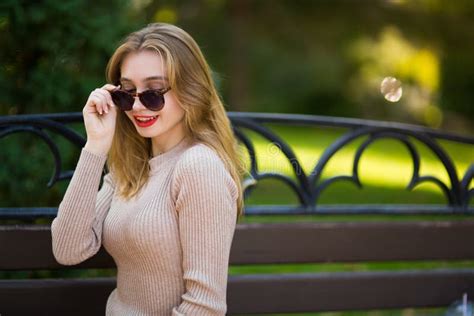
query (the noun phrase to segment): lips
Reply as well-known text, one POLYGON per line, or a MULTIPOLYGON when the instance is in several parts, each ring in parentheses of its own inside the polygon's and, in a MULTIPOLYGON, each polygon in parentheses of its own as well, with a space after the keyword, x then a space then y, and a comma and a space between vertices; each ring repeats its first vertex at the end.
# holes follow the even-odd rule
POLYGON ((159 115, 154 115, 156 116, 134 116, 135 122, 138 126, 143 127, 147 127, 153 125, 156 121, 158 119, 159 115))

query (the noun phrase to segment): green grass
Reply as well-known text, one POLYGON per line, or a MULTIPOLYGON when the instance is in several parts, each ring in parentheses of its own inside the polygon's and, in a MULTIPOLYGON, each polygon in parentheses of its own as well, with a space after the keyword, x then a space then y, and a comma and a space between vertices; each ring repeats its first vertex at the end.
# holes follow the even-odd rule
MULTIPOLYGON (((401 187, 400 188, 384 187, 373 185, 363 185, 362 189, 358 188, 355 184, 345 181, 341 181, 333 184, 323 191, 318 204, 416 204, 446 204, 446 199, 441 193, 433 190, 423 190, 422 186, 409 191, 401 187)), ((255 186, 245 204, 250 205, 281 204, 285 205, 289 204, 298 205, 299 201, 296 193, 282 181, 274 179, 263 179, 255 186)))
MULTIPOLYGON (((446 198, 438 186, 430 182, 422 183, 415 187, 413 191, 405 190, 413 174, 413 162, 408 150, 400 141, 390 139, 376 140, 363 152, 359 165, 359 175, 363 188, 359 189, 355 184, 346 181, 336 182, 323 191, 320 197, 319 204, 381 204, 385 203, 402 204, 446 204, 446 198)), ((268 126, 293 148, 296 157, 301 164, 302 170, 307 175, 311 174, 316 163, 327 148, 345 132, 341 129, 325 129, 305 127, 293 127, 273 125, 268 126)), ((270 142, 254 132, 244 131, 252 140, 255 146, 258 166, 260 172, 276 172, 284 174, 295 180, 297 171, 293 170, 292 165, 275 144, 270 142)), ((294 204, 299 202, 292 189, 281 181, 274 179, 266 179, 260 181, 254 188, 253 192, 246 201, 246 205, 259 204, 294 204)), ((363 137, 347 145, 331 158, 320 176, 322 180, 338 175, 352 175, 352 169, 355 153, 358 147, 367 137, 363 137)), ((445 168, 436 156, 422 143, 410 137, 420 154, 420 176, 431 175, 438 178, 450 187, 451 185, 445 168)), ((458 179, 462 178, 469 166, 473 163, 474 151, 474 146, 446 141, 439 141, 449 157, 454 158, 454 165, 458 179)), ((245 154, 247 165, 249 167, 249 157, 245 154)))
POLYGON ((376 214, 364 215, 351 214, 347 215, 335 215, 327 214, 321 215, 253 215, 244 216, 239 219, 239 223, 280 223, 303 222, 368 222, 391 221, 444 221, 442 220, 457 221, 470 220, 474 219, 474 215, 440 214, 442 215, 405 215, 401 214, 393 215, 376 214))
POLYGON ((231 266, 228 273, 232 275, 245 274, 262 274, 285 273, 314 273, 337 272, 366 271, 409 270, 429 269, 452 268, 474 268, 474 261, 465 260, 463 261, 414 261, 408 262, 402 261, 380 262, 345 263, 322 263, 314 264, 310 263, 306 264, 273 264, 257 265, 257 264, 237 266, 231 266))

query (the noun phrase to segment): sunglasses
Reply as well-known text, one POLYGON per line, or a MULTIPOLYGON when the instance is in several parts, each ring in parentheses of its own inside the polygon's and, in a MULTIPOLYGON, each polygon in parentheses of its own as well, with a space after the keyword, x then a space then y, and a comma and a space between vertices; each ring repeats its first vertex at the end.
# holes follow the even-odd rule
POLYGON ((117 107, 124 111, 132 110, 135 101, 135 97, 138 97, 141 103, 148 109, 153 111, 157 111, 161 110, 164 106, 165 102, 164 98, 164 94, 172 88, 170 87, 163 89, 152 89, 148 90, 138 93, 133 93, 123 90, 118 89, 110 92, 113 101, 117 107))

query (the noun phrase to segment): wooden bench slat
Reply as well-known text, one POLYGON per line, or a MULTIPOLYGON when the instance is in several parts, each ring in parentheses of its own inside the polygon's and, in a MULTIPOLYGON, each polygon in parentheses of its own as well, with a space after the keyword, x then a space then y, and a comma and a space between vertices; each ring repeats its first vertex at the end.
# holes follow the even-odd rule
POLYGON ((110 293, 116 285, 116 278, 92 278, 88 279, 38 279, 16 280, 0 280, 0 314, 5 316, 12 315, 69 315, 73 316, 90 315, 105 315, 105 306, 107 298, 110 293))
POLYGON ((354 310, 387 309, 413 307, 446 307, 454 301, 462 298, 462 293, 467 293, 469 298, 474 295, 474 270, 467 269, 451 270, 443 270, 425 270, 378 272, 348 272, 288 275, 267 275, 239 276, 235 278, 230 278, 228 303, 230 312, 239 313, 265 313, 308 312, 354 310))
MULTIPOLYGON (((465 246, 474 244, 474 220, 464 221, 387 222, 317 223, 251 224, 238 224, 234 238, 230 256, 230 264, 271 263, 306 263, 329 262, 350 262, 408 260, 474 260, 474 247, 465 246)), ((66 267, 57 263, 52 254, 50 225, 26 225, 24 226, 0 226, 0 270, 51 269, 66 267)), ((115 268, 115 262, 102 247, 97 255, 78 265, 67 267, 80 268, 115 268)))
POLYGON ((474 220, 468 221, 371 222, 301 223, 265 224, 248 224, 240 226, 237 230, 232 249, 230 261, 234 264, 261 263, 300 263, 323 262, 352 262, 375 261, 412 260, 463 260, 474 259, 474 247, 465 247, 474 241, 474 220))
MULTIPOLYGON (((432 270, 361 272, 249 275, 233 275, 229 277, 227 300, 228 304, 228 314, 308 312, 344 310, 359 310, 413 307, 445 307, 462 297, 463 293, 467 293, 469 298, 474 296, 474 269, 440 269, 432 270)), ((0 313, 5 315, 16 314, 35 314, 39 311, 48 315, 104 315, 106 299, 116 284, 115 278, 96 278, 92 279, 52 279, 20 280, 0 280, 0 313)))

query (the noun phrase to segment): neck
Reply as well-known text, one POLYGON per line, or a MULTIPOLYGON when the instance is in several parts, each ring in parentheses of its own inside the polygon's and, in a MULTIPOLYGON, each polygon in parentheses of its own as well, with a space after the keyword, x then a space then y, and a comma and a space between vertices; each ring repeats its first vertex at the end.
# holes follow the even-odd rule
POLYGON ((178 123, 172 128, 165 133, 161 135, 151 138, 152 146, 152 155, 155 156, 162 154, 166 152, 178 144, 186 137, 186 133, 183 124, 178 123))
POLYGON ((167 141, 166 143, 156 143, 158 142, 152 140, 152 152, 153 156, 156 156, 164 153, 175 147, 177 145, 187 137, 185 135, 181 135, 181 136, 167 141))

